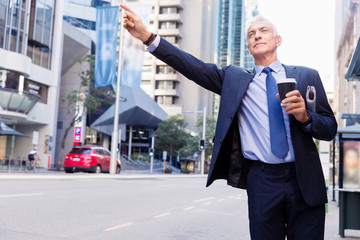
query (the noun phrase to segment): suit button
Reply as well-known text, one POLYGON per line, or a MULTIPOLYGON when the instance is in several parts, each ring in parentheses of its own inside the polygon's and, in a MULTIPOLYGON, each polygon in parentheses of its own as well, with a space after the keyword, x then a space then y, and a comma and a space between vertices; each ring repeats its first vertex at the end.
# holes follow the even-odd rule
POLYGON ((219 143, 222 144, 222 140, 220 138, 219 143))
POLYGON ((230 121, 234 120, 233 119, 233 116, 230 116, 230 121))

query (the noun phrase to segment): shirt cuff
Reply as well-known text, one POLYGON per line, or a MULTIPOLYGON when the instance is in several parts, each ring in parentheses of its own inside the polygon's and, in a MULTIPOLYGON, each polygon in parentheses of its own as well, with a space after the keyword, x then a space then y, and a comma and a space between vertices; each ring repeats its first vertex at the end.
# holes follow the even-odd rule
POLYGON ((160 42, 161 37, 159 35, 158 34, 155 39, 147 48, 148 51, 151 52, 155 51, 158 46, 160 42))

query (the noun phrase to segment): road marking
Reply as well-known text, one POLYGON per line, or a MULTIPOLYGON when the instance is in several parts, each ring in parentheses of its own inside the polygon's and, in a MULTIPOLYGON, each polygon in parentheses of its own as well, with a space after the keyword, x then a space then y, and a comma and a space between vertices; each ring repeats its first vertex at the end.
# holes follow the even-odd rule
POLYGON ((196 203, 210 200, 215 199, 215 197, 211 197, 207 198, 197 200, 193 201, 196 203))
POLYGON ((217 200, 220 202, 226 200, 223 198, 217 200))
POLYGON ((135 223, 130 222, 128 223, 127 223, 120 225, 105 229, 105 231, 111 231, 122 228, 130 226, 134 224, 135 223))
POLYGON ((193 206, 185 208, 183 210, 187 211, 195 208, 196 207, 193 206))
POLYGON ((213 203, 211 202, 207 202, 202 205, 211 205, 213 203))
POLYGON ((21 197, 25 197, 38 196, 45 195, 42 193, 31 193, 29 194, 21 194, 5 195, 0 195, 0 198, 10 198, 21 197))
POLYGON ((156 218, 159 218, 167 216, 171 214, 170 212, 166 212, 168 213, 164 213, 156 216, 153 216, 154 220, 156 218))

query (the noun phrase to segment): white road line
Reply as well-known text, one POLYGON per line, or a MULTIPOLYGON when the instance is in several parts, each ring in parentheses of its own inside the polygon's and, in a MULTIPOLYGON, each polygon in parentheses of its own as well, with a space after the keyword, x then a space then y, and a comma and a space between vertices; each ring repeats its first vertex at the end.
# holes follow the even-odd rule
POLYGON ((28 194, 21 194, 5 195, 0 195, 0 198, 9 198, 24 197, 38 196, 45 195, 42 193, 32 193, 28 194))
POLYGON ((127 223, 120 225, 108 228, 103 231, 111 231, 122 228, 130 226, 134 224, 135 223, 130 222, 128 223, 127 223))
POLYGON ((167 216, 171 214, 172 213, 169 212, 155 216, 153 216, 154 220, 156 218, 159 218, 167 216))
POLYGON ((214 202, 209 201, 211 202, 207 202, 202 205, 210 205, 214 202))
POLYGON ((196 208, 193 206, 190 207, 185 208, 182 210, 186 211, 196 208))
POLYGON ((196 203, 206 201, 212 200, 216 198, 214 197, 210 197, 208 198, 207 198, 196 200, 193 202, 196 203))

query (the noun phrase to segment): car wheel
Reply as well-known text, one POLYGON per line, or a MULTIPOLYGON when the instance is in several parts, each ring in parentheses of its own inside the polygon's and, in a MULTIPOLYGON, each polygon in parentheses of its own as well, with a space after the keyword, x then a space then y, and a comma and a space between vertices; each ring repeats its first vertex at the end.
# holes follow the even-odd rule
POLYGON ((101 166, 99 165, 97 165, 95 169, 95 173, 98 174, 102 172, 101 166))
POLYGON ((121 166, 117 165, 116 168, 116 172, 114 173, 119 174, 120 174, 121 170, 121 166))
POLYGON ((74 172, 73 168, 66 168, 65 171, 67 173, 74 173, 74 172))

